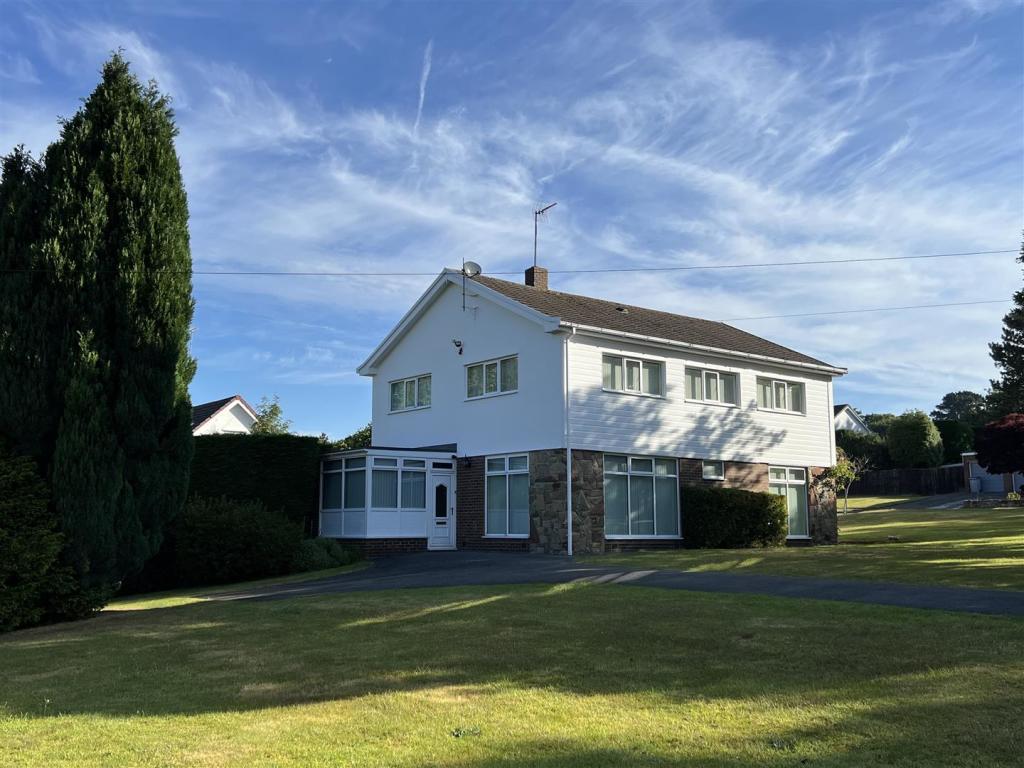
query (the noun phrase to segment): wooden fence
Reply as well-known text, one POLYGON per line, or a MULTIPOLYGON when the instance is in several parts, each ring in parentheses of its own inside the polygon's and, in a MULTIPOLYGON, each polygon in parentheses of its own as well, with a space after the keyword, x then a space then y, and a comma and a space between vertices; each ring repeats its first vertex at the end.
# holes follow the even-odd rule
POLYGON ((850 496, 878 496, 916 494, 928 495, 965 491, 963 466, 958 464, 934 468, 875 470, 868 471, 850 487, 850 496))

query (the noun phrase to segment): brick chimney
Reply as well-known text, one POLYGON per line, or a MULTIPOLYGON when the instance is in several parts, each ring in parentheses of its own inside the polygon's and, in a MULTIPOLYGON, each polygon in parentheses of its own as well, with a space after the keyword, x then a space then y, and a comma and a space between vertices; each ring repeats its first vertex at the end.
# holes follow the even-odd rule
POLYGON ((548 269, 537 266, 526 269, 525 274, 525 285, 533 287, 542 290, 548 290, 548 269))

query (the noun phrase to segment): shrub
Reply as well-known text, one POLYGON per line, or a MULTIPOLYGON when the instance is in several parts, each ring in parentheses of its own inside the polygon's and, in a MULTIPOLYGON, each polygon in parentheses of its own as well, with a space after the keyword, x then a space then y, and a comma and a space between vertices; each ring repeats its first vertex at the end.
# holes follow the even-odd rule
POLYGON ((0 446, 0 632, 39 622, 47 611, 46 596, 55 590, 54 580, 59 571, 57 563, 63 540, 48 509, 49 492, 31 458, 15 455, 0 446))
POLYGON ((728 488, 706 487, 683 487, 682 492, 683 543, 689 548, 743 548, 779 545, 785 542, 787 521, 786 499, 776 495, 728 488))
POLYGON ((175 553, 175 569, 180 585, 216 584, 284 574, 290 571, 301 540, 301 527, 279 511, 269 510, 259 501, 235 501, 225 497, 215 498, 193 497, 188 503, 177 527, 175 553))
POLYGON ((305 572, 338 567, 354 562, 358 557, 356 552, 345 547, 336 540, 320 538, 303 539, 295 554, 291 570, 295 572, 305 572))
POLYGON ((905 468, 934 467, 941 464, 943 456, 943 446, 940 434, 929 416, 920 410, 906 412, 892 421, 889 427, 886 440, 890 456, 896 467, 905 468))

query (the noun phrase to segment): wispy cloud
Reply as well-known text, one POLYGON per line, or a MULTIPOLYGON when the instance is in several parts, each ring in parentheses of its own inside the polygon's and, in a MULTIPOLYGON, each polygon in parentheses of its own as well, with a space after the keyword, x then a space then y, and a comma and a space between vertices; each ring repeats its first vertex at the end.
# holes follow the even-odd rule
POLYGON ((427 44, 424 53, 419 85, 419 95, 416 116, 413 127, 413 132, 414 136, 418 136, 419 127, 426 97, 426 91, 432 63, 433 41, 432 38, 427 44))
MULTIPOLYGON (((391 72, 394 100, 338 97, 347 80, 295 84, 295 77, 226 58, 220 49, 189 50, 190 41, 168 41, 152 28, 122 29, 90 19, 37 24, 42 57, 73 81, 93 73, 109 48, 123 44, 142 74, 181 90, 179 148, 189 192, 194 259, 207 268, 429 272, 471 257, 491 272, 520 270, 530 260, 533 203, 542 198, 560 201, 545 230, 544 260, 552 270, 853 258, 1014 247, 1021 229, 1021 88, 1017 60, 968 23, 999 8, 961 14, 957 24, 864 15, 841 36, 823 32, 793 42, 737 31, 708 4, 695 3, 682 12, 672 5, 607 6, 586 14, 555 14, 519 47, 501 36, 466 41, 443 60, 445 77, 431 81, 433 38, 423 52, 415 119, 410 126, 400 67, 391 72), (422 119, 430 84, 431 119, 422 119)), ((352 411, 366 405, 366 385, 350 372, 429 282, 429 278, 265 278, 240 276, 196 278, 200 314, 195 342, 202 370, 224 377, 258 376, 270 386, 333 387, 352 411), (262 316, 239 318, 239 308, 262 316)), ((713 318, 989 298, 1020 282, 1019 267, 1008 257, 708 272, 552 275, 557 287, 713 318)), ((753 321, 743 327, 850 368, 838 394, 868 408, 930 407, 945 390, 984 386, 992 370, 985 343, 998 334, 1000 307, 966 307, 955 310, 753 321)), ((44 118, 56 132, 54 101, 6 98, 0 110, 0 138, 10 144, 44 118)), ((315 21, 329 47, 343 21, 319 16, 271 36, 275 44, 315 21)), ((385 57, 409 46, 374 33, 374 44, 350 55, 385 57)), ((331 47, 339 72, 360 71, 331 47)))

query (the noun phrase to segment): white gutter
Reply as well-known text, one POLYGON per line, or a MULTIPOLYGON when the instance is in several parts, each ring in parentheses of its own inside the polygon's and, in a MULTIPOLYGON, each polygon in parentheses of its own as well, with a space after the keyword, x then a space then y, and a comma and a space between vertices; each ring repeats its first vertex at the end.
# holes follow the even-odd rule
POLYGON ((576 333, 575 328, 571 328, 569 333, 563 341, 564 355, 563 375, 564 379, 564 436, 566 448, 567 486, 567 553, 571 558, 573 554, 573 511, 572 454, 570 435, 570 419, 569 415, 570 401, 569 352, 569 339, 576 333))
POLYGON ((598 336, 608 336, 628 339, 659 346, 688 349, 729 358, 741 358, 766 362, 781 366, 817 371, 839 376, 844 375, 848 372, 845 368, 787 360, 770 356, 736 351, 696 344, 664 339, 647 335, 618 331, 599 327, 563 322, 563 327, 570 329, 574 333, 578 332, 598 336))

